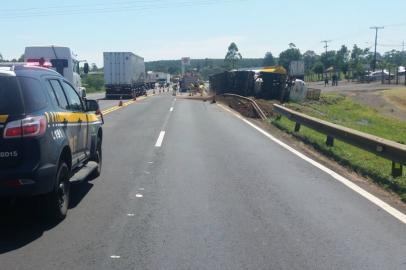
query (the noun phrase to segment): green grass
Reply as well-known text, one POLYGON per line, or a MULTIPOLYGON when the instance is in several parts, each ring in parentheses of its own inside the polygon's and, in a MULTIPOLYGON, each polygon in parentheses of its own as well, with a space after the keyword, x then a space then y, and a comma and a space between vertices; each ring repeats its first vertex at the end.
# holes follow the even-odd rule
POLYGON ((104 84, 104 81, 103 74, 87 74, 89 75, 82 76, 82 84, 84 88, 85 86, 87 93, 105 92, 104 84))
MULTIPOLYGON (((349 99, 339 95, 334 94, 322 95, 320 101, 307 102, 303 104, 289 103, 289 107, 306 114, 315 117, 381 137, 403 143, 406 142, 406 123, 401 121, 383 116, 373 109, 354 102, 349 99)), ((298 133, 293 132, 295 123, 284 117, 278 119, 269 119, 270 123, 281 129, 290 133, 311 145, 316 149, 326 155, 332 158, 341 164, 352 169, 360 174, 368 177, 383 186, 399 194, 406 203, 406 175, 396 178, 391 177, 391 161, 384 159, 373 154, 337 140, 335 140, 333 147, 329 147, 325 144, 326 140, 326 135, 302 126, 298 133)))
POLYGON ((86 93, 101 93, 105 92, 105 90, 104 86, 100 88, 89 87, 88 85, 83 85, 86 89, 86 93))

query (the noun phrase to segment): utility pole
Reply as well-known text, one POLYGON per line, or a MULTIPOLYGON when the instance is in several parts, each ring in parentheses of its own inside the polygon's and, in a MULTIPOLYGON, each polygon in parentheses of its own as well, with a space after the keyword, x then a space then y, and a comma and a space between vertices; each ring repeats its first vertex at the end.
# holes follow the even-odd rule
POLYGON ((376 50, 377 46, 378 30, 380 29, 384 29, 384 27, 382 26, 372 26, 374 27, 370 27, 370 29, 374 29, 375 31, 375 47, 374 52, 373 67, 373 71, 375 71, 376 67, 376 58, 377 54, 376 50))
POLYGON ((322 41, 321 42, 321 43, 325 43, 324 49, 325 47, 326 56, 327 58, 328 46, 329 48, 328 43, 329 43, 333 40, 324 40, 322 41))
POLYGON ((403 41, 402 44, 402 53, 404 53, 405 49, 405 41, 403 41))
MULTIPOLYGON (((327 54, 329 45, 328 47, 328 43, 329 43, 333 40, 322 40, 321 43, 325 43, 325 47, 324 45, 325 51, 325 57, 326 61, 328 61, 327 54)), ((325 71, 325 75, 327 79, 327 72, 325 71)), ((325 66, 324 69, 325 70, 328 68, 329 67, 325 66)))

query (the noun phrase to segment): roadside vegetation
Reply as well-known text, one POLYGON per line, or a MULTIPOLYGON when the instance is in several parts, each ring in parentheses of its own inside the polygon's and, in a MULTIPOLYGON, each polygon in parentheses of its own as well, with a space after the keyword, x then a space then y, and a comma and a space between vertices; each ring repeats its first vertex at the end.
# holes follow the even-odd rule
MULTIPOLYGON (((364 132, 401 143, 406 144, 406 123, 392 118, 386 117, 380 114, 372 108, 361 105, 344 96, 336 94, 324 94, 319 101, 312 101, 300 104, 294 103, 287 103, 288 107, 314 117, 364 132)), ((341 141, 335 140, 333 148, 326 145, 326 135, 302 126, 299 132, 293 132, 295 123, 284 117, 279 119, 271 118, 270 123, 302 140, 306 143, 312 145, 315 149, 332 158, 342 165, 350 168, 358 173, 371 179, 384 187, 393 191, 399 194, 404 202, 406 202, 406 173, 402 177, 394 178, 391 175, 391 161, 384 159, 373 154, 352 146, 341 141)))
POLYGON ((104 84, 104 80, 103 73, 90 73, 86 75, 83 75, 82 78, 82 86, 86 88, 87 93, 103 92, 105 91, 104 84))

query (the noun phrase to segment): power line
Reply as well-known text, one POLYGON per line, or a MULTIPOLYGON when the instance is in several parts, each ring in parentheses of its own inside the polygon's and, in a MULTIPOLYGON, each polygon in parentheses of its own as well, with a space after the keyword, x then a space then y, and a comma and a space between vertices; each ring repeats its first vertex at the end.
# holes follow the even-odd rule
POLYGON ((376 67, 376 60, 377 52, 376 50, 377 46, 378 30, 380 29, 384 29, 384 27, 382 26, 374 26, 370 27, 370 29, 374 29, 375 31, 375 47, 374 52, 373 67, 373 71, 375 71, 376 67))
POLYGON ((244 2, 248 0, 212 0, 196 1, 186 0, 174 2, 167 2, 163 0, 155 0, 153 1, 117 2, 121 4, 119 5, 112 6, 100 4, 95 6, 86 5, 54 6, 49 8, 53 10, 47 10, 47 8, 28 10, 22 12, 16 11, 6 12, 2 17, 1 15, 0 20, 5 19, 25 18, 36 17, 44 17, 60 15, 96 14, 112 13, 117 12, 131 12, 145 10, 151 10, 188 7, 201 6, 208 6, 220 3, 225 3, 244 2))

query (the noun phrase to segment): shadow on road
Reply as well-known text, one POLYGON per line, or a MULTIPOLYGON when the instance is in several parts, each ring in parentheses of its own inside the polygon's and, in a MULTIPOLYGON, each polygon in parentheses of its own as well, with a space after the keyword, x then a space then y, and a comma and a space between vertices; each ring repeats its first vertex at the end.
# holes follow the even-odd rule
MULTIPOLYGON (((45 216, 41 206, 42 201, 40 197, 28 198, 21 199, 11 202, 0 202, 0 254, 6 253, 20 248, 40 238, 45 232, 50 230, 57 226, 60 222, 45 216)), ((86 181, 84 182, 72 183, 69 209, 77 207, 94 185, 86 181)))

